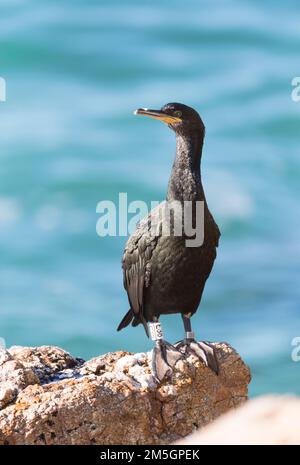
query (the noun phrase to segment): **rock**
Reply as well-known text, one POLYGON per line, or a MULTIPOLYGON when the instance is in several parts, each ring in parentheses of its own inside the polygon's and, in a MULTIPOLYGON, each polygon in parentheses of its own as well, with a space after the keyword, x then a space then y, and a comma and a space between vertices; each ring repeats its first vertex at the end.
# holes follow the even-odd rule
POLYGON ((68 368, 72 368, 77 366, 80 364, 80 360, 74 358, 64 350, 57 347, 47 346, 43 346, 34 348, 28 347, 14 346, 9 349, 9 352, 14 359, 22 363, 23 367, 33 370, 38 377, 41 383, 43 384, 55 378, 56 374, 64 370, 65 374, 68 368))
POLYGON ((39 383, 39 379, 30 367, 26 367, 12 356, 10 352, 0 347, 0 409, 2 409, 15 400, 17 394, 31 384, 39 383))
POLYGON ((194 430, 207 424, 223 413, 243 403, 247 398, 247 387, 250 380, 249 370, 235 350, 226 343, 214 343, 220 367, 220 373, 217 377, 211 370, 191 356, 187 361, 178 362, 172 378, 158 385, 151 373, 150 353, 132 354, 122 351, 109 353, 85 362, 56 347, 13 347, 8 350, 0 349, 0 444, 166 444, 186 436, 194 430))
POLYGON ((249 401, 243 406, 234 411, 229 412, 216 421, 197 432, 178 442, 178 444, 191 445, 217 444, 236 445, 300 445, 300 431, 299 427, 300 409, 300 398, 289 396, 264 396, 249 401))

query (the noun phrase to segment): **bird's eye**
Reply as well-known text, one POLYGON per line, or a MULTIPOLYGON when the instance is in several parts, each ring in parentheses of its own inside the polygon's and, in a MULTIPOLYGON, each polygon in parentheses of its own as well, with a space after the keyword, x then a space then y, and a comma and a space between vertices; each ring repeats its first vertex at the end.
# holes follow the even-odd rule
POLYGON ((182 115, 182 112, 180 111, 175 111, 174 114, 174 116, 179 117, 183 116, 182 115))

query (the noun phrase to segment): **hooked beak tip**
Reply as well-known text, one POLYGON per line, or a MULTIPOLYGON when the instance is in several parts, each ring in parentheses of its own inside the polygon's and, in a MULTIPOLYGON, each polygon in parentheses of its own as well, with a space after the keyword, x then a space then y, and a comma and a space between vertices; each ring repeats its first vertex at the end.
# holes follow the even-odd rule
POLYGON ((139 108, 134 111, 134 115, 143 115, 147 113, 148 109, 146 108, 139 108))

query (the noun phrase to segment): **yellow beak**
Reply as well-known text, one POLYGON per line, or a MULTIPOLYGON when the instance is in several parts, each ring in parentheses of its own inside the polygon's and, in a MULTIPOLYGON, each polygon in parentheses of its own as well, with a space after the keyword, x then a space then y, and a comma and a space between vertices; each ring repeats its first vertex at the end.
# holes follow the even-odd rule
POLYGON ((147 116, 152 118, 157 119, 167 124, 172 124, 180 122, 182 122, 182 118, 172 116, 165 113, 160 110, 153 110, 144 108, 140 108, 136 110, 135 110, 134 114, 138 115, 147 116))

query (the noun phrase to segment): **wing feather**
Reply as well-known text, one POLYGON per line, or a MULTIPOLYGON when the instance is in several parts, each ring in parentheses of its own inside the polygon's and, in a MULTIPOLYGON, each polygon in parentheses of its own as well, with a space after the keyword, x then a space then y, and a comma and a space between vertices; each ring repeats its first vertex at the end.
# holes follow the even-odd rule
POLYGON ((151 258, 159 237, 151 234, 151 221, 160 221, 160 210, 163 204, 159 204, 150 214, 141 221, 133 235, 129 238, 125 248, 122 260, 123 278, 124 286, 127 292, 130 305, 136 319, 142 323, 145 328, 146 322, 144 312, 144 294, 145 288, 149 286, 151 281, 151 258))

